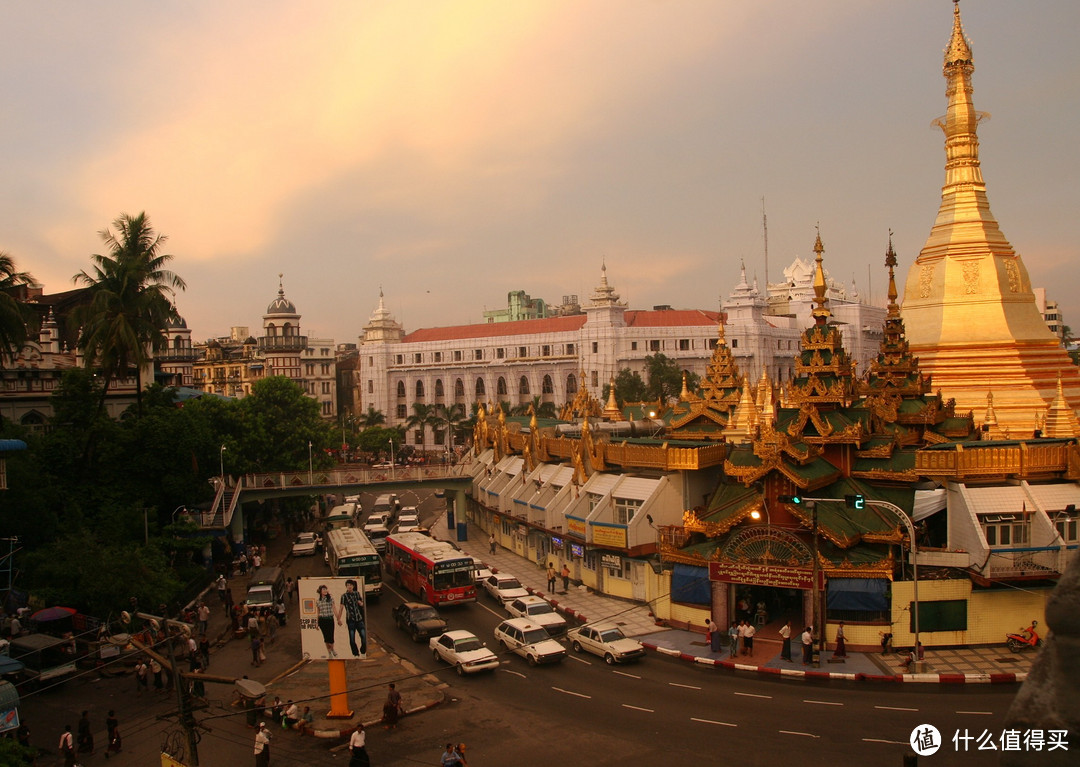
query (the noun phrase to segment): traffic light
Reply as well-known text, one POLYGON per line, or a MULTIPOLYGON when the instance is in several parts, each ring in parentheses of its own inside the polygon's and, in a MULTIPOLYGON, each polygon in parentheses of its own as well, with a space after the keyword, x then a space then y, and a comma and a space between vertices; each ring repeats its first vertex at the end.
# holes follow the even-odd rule
POLYGON ((802 505, 803 501, 802 497, 798 495, 778 495, 778 501, 782 503, 790 503, 796 505, 802 505))
POLYGON ((864 495, 860 494, 853 494, 851 495, 845 495, 845 503, 847 507, 859 510, 862 510, 866 508, 864 495))

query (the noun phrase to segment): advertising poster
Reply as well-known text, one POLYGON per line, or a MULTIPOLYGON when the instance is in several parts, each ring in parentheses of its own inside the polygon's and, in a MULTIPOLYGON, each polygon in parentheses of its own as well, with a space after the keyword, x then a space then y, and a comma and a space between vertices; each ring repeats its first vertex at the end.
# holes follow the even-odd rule
POLYGON ((364 659, 367 652, 366 609, 363 578, 358 576, 340 577, 319 576, 297 579, 302 653, 305 659, 317 660, 340 659, 364 659))

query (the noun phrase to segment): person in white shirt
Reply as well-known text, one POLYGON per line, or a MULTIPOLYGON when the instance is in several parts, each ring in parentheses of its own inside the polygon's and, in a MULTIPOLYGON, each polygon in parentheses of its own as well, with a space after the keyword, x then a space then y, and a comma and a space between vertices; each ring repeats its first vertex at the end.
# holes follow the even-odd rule
POLYGON ((813 638, 812 636, 811 627, 807 626, 801 636, 801 640, 803 651, 803 657, 802 664, 807 666, 810 662, 812 657, 813 646, 813 638))
POLYGON ((64 761, 65 767, 74 767, 75 760, 74 737, 72 733, 72 729, 70 725, 66 725, 65 730, 59 739, 58 749, 64 757, 64 761))
POLYGON ((270 758, 270 736, 265 722, 261 722, 255 737, 254 748, 255 761, 256 767, 268 767, 270 758))
POLYGON ((755 625, 747 621, 745 628, 744 639, 744 654, 750 657, 753 657, 753 642, 756 631, 755 625))
POLYGON ((362 723, 357 723, 356 727, 350 737, 349 747, 351 755, 351 758, 349 767, 369 767, 370 763, 370 759, 366 751, 366 734, 362 723))
POLYGON ((788 661, 792 661, 791 650, 791 624, 788 620, 779 631, 779 633, 783 640, 781 654, 781 658, 788 661))

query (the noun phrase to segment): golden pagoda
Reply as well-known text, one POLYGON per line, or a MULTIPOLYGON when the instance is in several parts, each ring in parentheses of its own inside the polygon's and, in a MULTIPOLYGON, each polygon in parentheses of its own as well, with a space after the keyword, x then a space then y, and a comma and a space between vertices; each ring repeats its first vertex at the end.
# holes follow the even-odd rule
POLYGON ((973 60, 970 45, 963 32, 958 0, 954 0, 953 30, 944 58, 943 72, 947 82, 948 113, 936 122, 945 133, 946 173, 938 216, 922 251, 908 273, 902 310, 911 351, 919 358, 920 367, 946 399, 955 398, 957 411, 978 410, 985 405, 988 386, 998 393, 993 406, 999 425, 1016 436, 1030 435, 1055 398, 1059 374, 1063 379, 1063 396, 1073 410, 1080 405, 1080 374, 1039 313, 1025 266, 1001 232, 989 206, 978 154, 977 124, 983 115, 974 109, 972 99, 973 60))

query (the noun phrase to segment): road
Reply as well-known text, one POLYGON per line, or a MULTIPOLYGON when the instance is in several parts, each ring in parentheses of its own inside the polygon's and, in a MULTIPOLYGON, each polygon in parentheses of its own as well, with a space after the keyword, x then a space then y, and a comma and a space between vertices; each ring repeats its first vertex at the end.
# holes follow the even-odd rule
MULTIPOLYGON (((383 599, 368 609, 372 633, 391 651, 446 682, 449 703, 405 720, 397 730, 369 732, 369 748, 373 764, 400 767, 435 764, 447 740, 467 742, 471 764, 528 767, 556 764, 623 765, 630 763, 689 765, 733 759, 746 764, 846 765, 869 762, 884 766, 900 765, 913 727, 934 724, 947 740, 937 759, 944 765, 997 764, 997 752, 956 753, 950 740, 954 731, 1000 734, 1014 686, 959 686, 882 684, 866 682, 810 682, 748 675, 652 655, 633 665, 611 668, 594 656, 570 654, 559 666, 531 668, 518 656, 506 656, 497 672, 461 679, 450 668, 434 661, 425 643, 414 643, 388 618, 393 607, 407 595, 388 582, 383 599)), ((176 700, 164 694, 135 695, 131 675, 113 677, 91 672, 57 690, 27 698, 23 709, 36 744, 52 750, 65 721, 74 724, 81 708, 91 708, 95 728, 108 707, 118 710, 126 751, 109 764, 154 764, 163 740, 180 736, 172 719, 176 700)), ((214 687, 207 692, 212 704, 198 716, 208 728, 199 746, 202 767, 234 767, 251 759, 251 732, 229 704, 228 688, 214 687)), ((347 754, 332 742, 275 733, 271 764, 343 765, 347 754)), ((506 614, 483 595, 476 604, 442 611, 452 627, 471 630, 496 651, 492 630, 506 614)), ((285 670, 299 656, 297 639, 287 630, 272 651, 265 678, 285 670)), ((243 646, 235 641, 216 651, 210 669, 248 669, 243 646)), ((320 556, 289 563, 290 576, 326 573, 320 556)), ((418 504, 424 517, 439 510, 439 498, 402 498, 406 505, 418 504)), ((102 751, 79 761, 88 767, 105 763, 102 751)), ((60 764, 54 752, 38 764, 60 764)))

